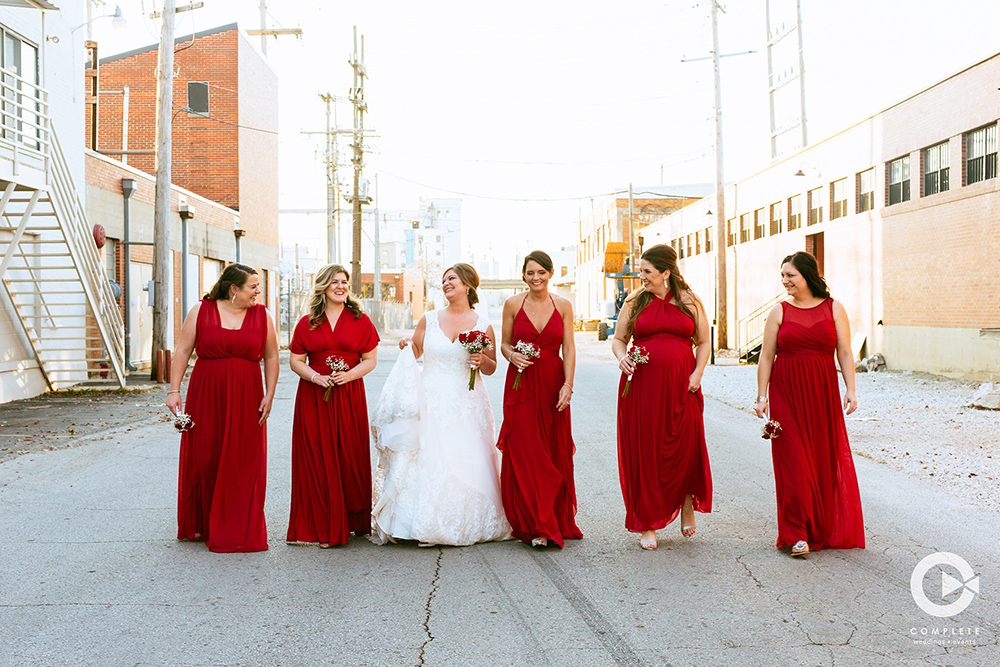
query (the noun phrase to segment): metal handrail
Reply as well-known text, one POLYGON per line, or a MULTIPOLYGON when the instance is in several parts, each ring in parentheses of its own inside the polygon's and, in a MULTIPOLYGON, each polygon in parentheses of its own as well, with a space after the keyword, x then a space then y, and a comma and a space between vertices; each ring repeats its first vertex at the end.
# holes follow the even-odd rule
POLYGON ((737 348, 740 359, 762 342, 767 315, 773 307, 779 303, 788 295, 783 291, 745 317, 740 319, 737 324, 737 348))

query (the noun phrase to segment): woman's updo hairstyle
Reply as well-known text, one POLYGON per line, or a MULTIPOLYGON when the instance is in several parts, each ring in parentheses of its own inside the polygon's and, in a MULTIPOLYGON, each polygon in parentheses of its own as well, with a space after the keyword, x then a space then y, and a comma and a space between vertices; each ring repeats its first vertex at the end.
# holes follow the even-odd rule
POLYGON ((535 250, 526 255, 522 267, 522 281, 527 268, 527 264, 531 261, 533 261, 540 265, 544 270, 551 274, 553 273, 553 263, 551 257, 543 251, 535 250))
POLYGON ((467 295, 470 307, 474 307, 478 302, 478 295, 476 290, 480 283, 480 279, 474 267, 467 263, 461 262, 446 269, 442 276, 446 275, 448 271, 454 271, 462 283, 469 288, 467 295))
MULTIPOLYGON (((697 319, 694 313, 685 301, 690 298, 691 289, 678 270, 677 263, 677 253, 671 246, 664 244, 658 244, 649 248, 641 255, 641 259, 647 261, 660 273, 670 272, 666 282, 668 290, 677 300, 679 309, 694 322, 697 331, 697 319)), ((641 288, 628 297, 634 300, 628 323, 629 331, 633 330, 634 324, 638 316, 653 299, 653 295, 641 288)))
POLYGON ((210 290, 203 298, 209 300, 223 300, 230 299, 230 289, 233 285, 238 289, 242 289, 250 275, 257 275, 258 273, 254 268, 238 263, 233 263, 226 267, 218 280, 210 290))
POLYGON ((781 264, 791 263, 802 276, 813 296, 825 299, 831 298, 830 291, 824 277, 820 276, 817 261, 813 255, 804 251, 798 251, 782 259, 781 264))

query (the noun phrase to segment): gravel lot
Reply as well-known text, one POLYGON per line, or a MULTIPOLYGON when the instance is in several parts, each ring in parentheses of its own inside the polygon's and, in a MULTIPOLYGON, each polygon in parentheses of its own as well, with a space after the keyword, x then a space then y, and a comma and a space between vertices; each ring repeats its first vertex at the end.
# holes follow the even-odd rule
MULTIPOLYGON (((983 508, 1000 509, 1000 412, 969 408, 970 401, 981 383, 909 371, 884 371, 855 375, 859 409, 846 420, 851 447, 856 454, 893 467, 916 477, 929 479, 955 496, 983 508)), ((756 365, 709 365, 703 379, 703 391, 706 396, 751 413, 756 393, 756 365)), ((577 333, 578 352, 614 363, 609 342, 597 341, 596 334, 577 333)))

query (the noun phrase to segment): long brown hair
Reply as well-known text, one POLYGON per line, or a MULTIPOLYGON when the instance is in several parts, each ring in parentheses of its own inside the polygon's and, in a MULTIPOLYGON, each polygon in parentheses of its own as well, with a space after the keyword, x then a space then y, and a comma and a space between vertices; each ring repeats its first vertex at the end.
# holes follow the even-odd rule
POLYGON ((527 265, 529 261, 534 261, 540 265, 544 270, 553 275, 553 262, 550 256, 542 250, 534 250, 526 255, 522 267, 522 279, 526 271, 527 265))
MULTIPOLYGON (((329 264, 324 266, 316 273, 308 304, 310 328, 315 329, 320 325, 325 317, 326 307, 326 292, 337 273, 343 273, 349 281, 351 275, 344 267, 338 264, 329 264)), ((349 291, 344 305, 346 309, 352 313, 356 319, 360 318, 363 312, 358 302, 354 300, 349 291)))
POLYGON ((467 263, 461 262, 450 267, 443 272, 442 277, 449 271, 454 271, 462 283, 466 285, 469 289, 467 294, 470 308, 475 306, 479 299, 476 289, 480 283, 480 279, 477 272, 474 267, 467 263))
POLYGON ((233 263, 226 267, 223 271, 218 280, 203 298, 209 300, 225 300, 230 298, 230 287, 234 286, 240 289, 244 286, 250 275, 258 275, 257 271, 252 267, 238 263, 233 263))
MULTIPOLYGON (((684 298, 689 296, 695 298, 690 287, 679 272, 677 266, 677 253, 671 246, 664 244, 658 244, 651 247, 642 254, 641 259, 649 262, 659 273, 670 272, 667 281, 669 290, 677 300, 679 309, 695 323, 695 333, 697 333, 697 318, 689 306, 684 302, 684 298)), ((632 331, 637 317, 654 298, 652 293, 641 288, 628 297, 627 301, 632 301, 632 308, 627 325, 628 331, 632 331)))
POLYGON ((781 264, 790 263, 799 271, 813 296, 825 299, 831 298, 830 291, 824 277, 820 276, 817 262, 814 256, 807 252, 803 251, 798 251, 782 259, 781 264))

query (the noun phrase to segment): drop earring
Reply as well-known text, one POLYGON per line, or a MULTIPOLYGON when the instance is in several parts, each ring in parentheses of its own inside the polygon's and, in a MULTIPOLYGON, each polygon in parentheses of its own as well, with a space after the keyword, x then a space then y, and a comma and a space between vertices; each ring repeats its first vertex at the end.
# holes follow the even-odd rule
POLYGON ((234 294, 231 300, 231 304, 234 305, 235 303, 235 301, 236 295, 234 294))

